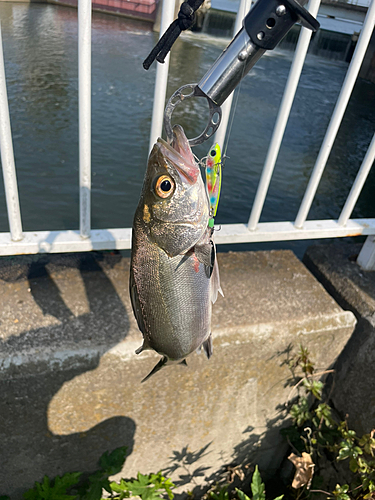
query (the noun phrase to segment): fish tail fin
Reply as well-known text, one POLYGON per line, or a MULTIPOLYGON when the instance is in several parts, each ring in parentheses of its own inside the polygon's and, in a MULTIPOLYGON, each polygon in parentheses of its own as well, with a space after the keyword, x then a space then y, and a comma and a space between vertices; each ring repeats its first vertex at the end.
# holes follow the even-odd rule
POLYGON ((211 332, 210 334, 206 341, 204 341, 202 345, 208 360, 212 355, 213 351, 212 334, 211 332))
POLYGON ((149 379, 151 376, 157 372, 167 363, 168 359, 166 356, 163 356, 156 365, 151 371, 141 382, 142 383, 149 379))

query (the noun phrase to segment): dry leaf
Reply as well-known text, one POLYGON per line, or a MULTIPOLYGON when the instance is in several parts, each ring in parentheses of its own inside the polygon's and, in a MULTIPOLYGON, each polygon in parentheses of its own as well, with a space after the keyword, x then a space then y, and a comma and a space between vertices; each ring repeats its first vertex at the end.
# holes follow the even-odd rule
POLYGON ((228 473, 227 481, 230 483, 234 482, 235 476, 238 476, 241 481, 243 481, 245 477, 245 475, 241 467, 241 465, 239 465, 232 467, 233 466, 229 466, 227 467, 228 473))
POLYGON ((309 490, 311 483, 313 477, 315 464, 313 462, 310 454, 303 452, 301 457, 299 457, 293 453, 287 458, 293 463, 296 468, 296 470, 292 485, 293 488, 297 489, 306 485, 309 490))

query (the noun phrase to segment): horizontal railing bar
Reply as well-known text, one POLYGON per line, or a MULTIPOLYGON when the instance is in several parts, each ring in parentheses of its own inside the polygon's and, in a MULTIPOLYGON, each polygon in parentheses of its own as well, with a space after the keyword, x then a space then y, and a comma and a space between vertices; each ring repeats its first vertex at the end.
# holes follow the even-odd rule
POLYGON ((215 242, 219 244, 244 243, 253 243, 279 241, 303 240, 368 235, 375 233, 375 219, 353 219, 348 221, 345 227, 339 226, 337 220, 322 220, 306 221, 303 230, 295 228, 293 222, 271 222, 259 223, 255 231, 249 231, 246 224, 236 224, 222 225, 220 231, 215 232, 215 242))
POLYGON ((122 250, 131 248, 131 228, 116 229, 91 230, 90 237, 83 239, 80 235, 80 231, 75 231, 71 230, 65 231, 46 231, 24 232, 24 239, 18 243, 12 242, 8 233, 0 233, 0 255, 15 255, 45 253, 82 252, 96 250, 122 250))
POLYGON ((1 159, 4 181, 8 218, 11 236, 13 241, 18 241, 23 238, 21 217, 17 182, 13 146, 7 94, 5 71, 1 27, 0 23, 0 133, 1 159))
POLYGON ((375 159, 375 134, 374 134, 370 145, 365 156, 352 187, 342 211, 339 217, 338 221, 339 225, 345 225, 351 214, 357 201, 362 189, 365 182, 373 164, 375 159))
MULTIPOLYGON (((255 230, 260 218, 263 207, 279 152, 289 117, 306 56, 308 49, 312 33, 311 29, 302 28, 299 37, 282 99, 276 120, 275 125, 258 187, 251 212, 248 224, 249 231, 255 230)), ((315 18, 319 9, 320 0, 310 0, 308 8, 309 11, 315 18)))
POLYGON ((344 115, 347 106, 372 34, 375 22, 375 0, 372 0, 364 21, 363 27, 361 32, 350 64, 334 110, 325 136, 315 164, 305 193, 295 221, 296 228, 301 228, 306 220, 323 173, 344 115))
MULTIPOLYGON (((219 244, 246 243, 255 243, 277 241, 285 241, 369 235, 375 235, 375 219, 350 219, 345 226, 340 226, 336 220, 324 220, 306 221, 304 229, 296 229, 292 222, 277 222, 259 223, 255 231, 248 231, 247 224, 222 224, 219 230, 215 232, 215 241, 219 244)), ((9 233, 0 233, 0 256, 43 253, 54 253, 95 251, 108 250, 127 250, 131 248, 131 228, 116 228, 114 229, 92 230, 90 238, 81 239, 79 231, 54 231, 24 232, 24 239, 19 242, 12 241, 9 233)))

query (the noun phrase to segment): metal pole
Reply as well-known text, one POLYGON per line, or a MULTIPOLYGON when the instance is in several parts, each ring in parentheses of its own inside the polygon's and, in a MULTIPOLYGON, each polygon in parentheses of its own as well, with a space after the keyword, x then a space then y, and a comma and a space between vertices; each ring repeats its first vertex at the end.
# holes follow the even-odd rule
POLYGON ((80 234, 82 238, 86 238, 90 237, 91 223, 91 14, 91 0, 78 0, 78 61, 79 99, 79 174, 80 196, 80 234))
MULTIPOLYGON (((269 147, 259 184, 248 223, 248 230, 255 230, 259 220, 276 162, 295 95, 310 42, 312 31, 306 28, 302 28, 285 88, 269 147)), ((320 0, 310 0, 308 11, 316 18, 320 5, 320 0)))
POLYGON ((374 28, 375 20, 375 0, 372 0, 367 13, 360 36, 359 37, 355 51, 347 73, 327 131, 318 156, 307 188, 298 213, 294 224, 296 228, 302 228, 309 211, 330 153, 339 128, 362 63, 367 48, 374 28))
MULTIPOLYGON (((226 100, 221 107, 222 111, 222 116, 220 125, 215 135, 214 139, 214 143, 218 143, 222 150, 223 149, 224 143, 225 138, 230 115, 234 93, 232 92, 230 96, 226 100)), ((251 5, 251 0, 241 0, 237 14, 235 23, 233 31, 233 38, 237 33, 241 29, 243 20, 246 14, 250 11, 251 5), (248 6, 249 2, 250 4, 249 8, 248 6)))
POLYGON ((357 262, 363 270, 370 271, 375 271, 375 235, 370 235, 372 236, 368 236, 357 258, 357 262))
POLYGON ((11 237, 12 241, 19 241, 23 239, 19 200, 13 148, 9 111, 7 95, 4 61, 1 28, 0 23, 0 135, 1 157, 7 208, 11 237))
POLYGON ((338 224, 341 226, 345 226, 353 210, 368 175, 375 159, 375 133, 370 145, 357 175, 345 204, 338 220, 338 224))
MULTIPOLYGON (((157 63, 156 72, 156 76, 154 92, 154 97, 152 119, 150 135, 149 150, 151 150, 156 141, 162 134, 165 103, 168 79, 170 55, 169 53, 165 59, 165 64, 157 63)), ((175 0, 162 0, 163 2, 162 7, 160 33, 159 39, 161 37, 173 21, 175 6, 175 0)))

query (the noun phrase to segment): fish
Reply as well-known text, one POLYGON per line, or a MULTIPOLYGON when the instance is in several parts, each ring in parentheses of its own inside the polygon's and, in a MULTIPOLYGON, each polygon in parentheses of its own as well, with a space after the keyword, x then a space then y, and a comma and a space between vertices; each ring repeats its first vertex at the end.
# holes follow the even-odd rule
POLYGON ((195 351, 203 350, 209 360, 213 351, 211 328, 212 304, 216 301, 219 291, 222 295, 212 227, 209 227, 210 208, 206 190, 198 164, 195 160, 183 128, 179 125, 174 125, 171 145, 159 137, 150 154, 140 197, 134 217, 132 232, 132 246, 129 287, 133 311, 143 338, 143 345, 136 350, 136 354, 152 349, 162 356, 157 364, 141 382, 144 382, 166 365, 177 364, 186 364, 186 358, 195 351))

